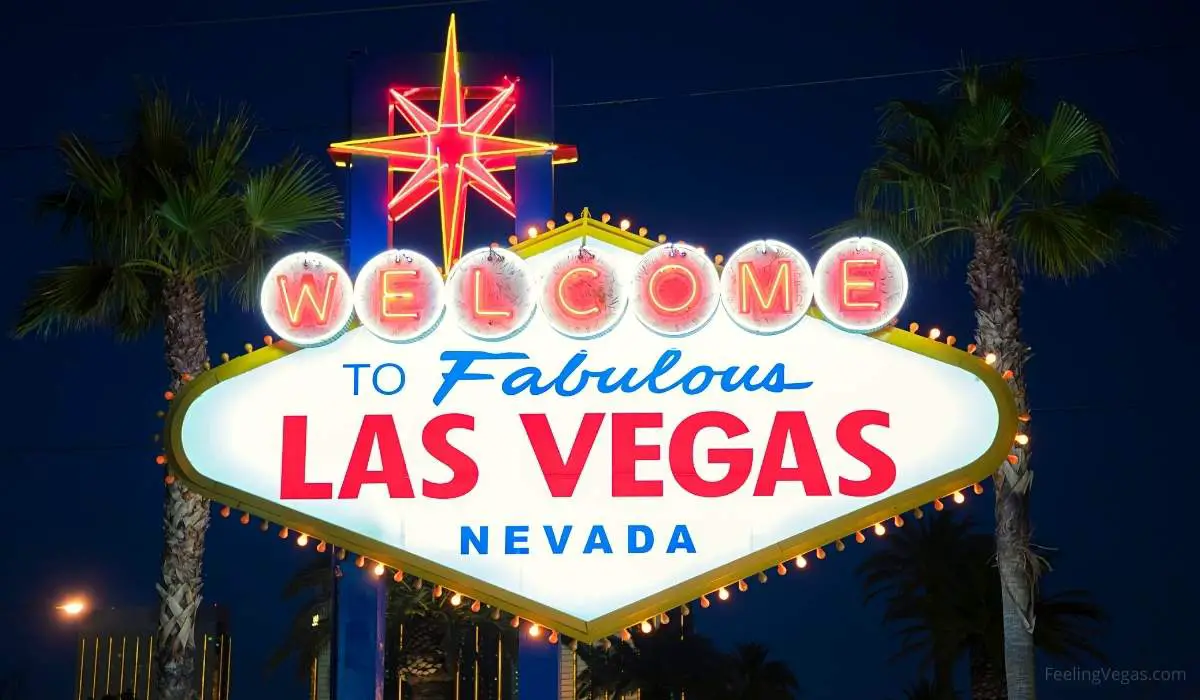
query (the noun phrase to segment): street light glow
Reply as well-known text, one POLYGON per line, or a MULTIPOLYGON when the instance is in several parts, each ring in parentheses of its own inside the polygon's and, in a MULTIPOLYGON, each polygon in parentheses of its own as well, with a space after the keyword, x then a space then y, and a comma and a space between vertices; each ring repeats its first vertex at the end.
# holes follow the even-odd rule
POLYGON ((70 617, 76 617, 87 611, 87 603, 81 599, 71 599, 60 604, 55 608, 70 617))

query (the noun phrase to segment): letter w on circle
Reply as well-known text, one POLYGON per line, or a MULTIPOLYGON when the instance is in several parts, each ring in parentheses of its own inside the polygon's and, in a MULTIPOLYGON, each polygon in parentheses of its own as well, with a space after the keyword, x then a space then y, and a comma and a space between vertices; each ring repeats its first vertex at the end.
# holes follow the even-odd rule
POLYGON ((572 496, 604 420, 604 413, 589 413, 584 415, 567 457, 563 459, 545 414, 521 414, 520 417, 534 454, 542 471, 552 497, 563 498, 572 496))
POLYGON ((286 310, 289 322, 294 327, 302 326, 305 306, 310 307, 318 325, 326 324, 332 292, 338 274, 332 272, 326 275, 323 294, 319 303, 316 297, 316 290, 317 283, 312 273, 304 273, 301 277, 299 283, 300 289, 294 300, 289 291, 288 278, 284 275, 280 275, 277 280, 282 300, 286 310))

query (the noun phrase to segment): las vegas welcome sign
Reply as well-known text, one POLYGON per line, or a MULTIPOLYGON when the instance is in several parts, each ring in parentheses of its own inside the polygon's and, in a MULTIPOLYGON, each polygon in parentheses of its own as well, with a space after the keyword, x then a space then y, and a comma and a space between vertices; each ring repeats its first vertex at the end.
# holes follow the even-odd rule
POLYGON ((506 610, 583 641, 593 641, 981 480, 1003 461, 1017 431, 1014 403, 1002 378, 980 358, 891 326, 909 290, 906 270, 894 251, 879 241, 854 237, 830 247, 813 266, 789 244, 768 240, 749 242, 718 267, 698 247, 651 241, 586 217, 506 249, 490 247, 465 254, 444 277, 430 259, 412 251, 387 251, 371 261, 352 279, 335 261, 317 253, 297 253, 281 259, 267 275, 260 298, 267 323, 283 340, 205 372, 174 400, 168 431, 169 463, 193 487, 215 499, 506 610))

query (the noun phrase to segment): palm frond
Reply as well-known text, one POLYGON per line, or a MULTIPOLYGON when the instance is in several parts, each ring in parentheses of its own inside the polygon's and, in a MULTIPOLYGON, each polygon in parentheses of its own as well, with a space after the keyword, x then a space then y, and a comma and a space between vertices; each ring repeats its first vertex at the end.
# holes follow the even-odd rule
POLYGON ((59 267, 36 277, 21 308, 13 332, 19 338, 33 333, 47 335, 100 327, 110 327, 122 338, 134 337, 158 318, 160 302, 151 276, 132 269, 99 262, 59 267))

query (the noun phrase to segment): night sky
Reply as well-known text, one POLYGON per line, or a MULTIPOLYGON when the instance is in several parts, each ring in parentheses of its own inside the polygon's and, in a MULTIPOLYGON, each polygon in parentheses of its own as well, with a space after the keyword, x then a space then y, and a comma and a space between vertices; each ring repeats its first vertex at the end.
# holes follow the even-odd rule
MULTIPOLYGON (((1197 152, 1185 85, 1195 76, 1195 48, 1184 47, 1184 4, 1074 0, 999 3, 737 2, 737 11, 697 11, 693 2, 494 2, 458 5, 460 46, 467 52, 549 52, 556 62, 557 140, 580 146, 581 163, 559 170, 557 211, 602 210, 728 255, 743 240, 771 236, 815 252, 810 235, 849 216, 858 174, 871 158, 879 104, 892 97, 933 98, 938 75, 894 75, 954 65, 961 55, 979 61, 1082 53, 1086 56, 1034 65, 1040 104, 1068 97, 1109 127, 1125 184, 1156 199, 1183 235, 1169 254, 1150 251, 1084 282, 1028 284, 1024 333, 1036 356, 1028 371, 1034 412, 1034 539, 1061 552, 1046 589, 1087 588, 1112 616, 1100 643, 1116 669, 1187 670, 1189 682, 1137 686, 1042 683, 1045 698, 1195 698, 1200 687, 1200 609, 1192 592, 1191 498, 1200 488, 1186 407, 1196 395, 1191 256, 1200 255, 1191 200, 1197 152), (694 92, 811 81, 809 86, 704 96, 694 92), (628 104, 602 104, 627 97, 662 97, 628 104)), ((316 156, 344 134, 345 58, 355 48, 376 54, 441 51, 449 7, 257 21, 224 20, 333 9, 332 0, 86 3, 81 0, 44 0, 5 11, 5 106, 0 112, 0 216, 14 261, 0 281, 0 302, 7 325, 34 272, 64 262, 75 251, 32 213, 34 196, 64 183, 52 143, 66 129, 100 140, 121 138, 139 76, 207 103, 247 101, 269 132, 257 138, 254 157, 277 158, 294 146, 316 156)), ((161 475, 152 441, 166 376, 159 337, 121 346, 99 335, 2 342, 7 404, 0 443, 8 493, 0 519, 5 551, 0 571, 0 670, 27 668, 29 699, 68 698, 73 685, 73 635, 49 613, 61 594, 84 590, 103 606, 153 605, 160 546, 161 475)), ((796 669, 806 698, 895 698, 919 673, 911 661, 891 662, 897 636, 882 627, 878 608, 863 606, 854 568, 873 547, 867 543, 703 612, 699 626, 723 641, 762 640, 796 669)), ((304 697, 305 687, 285 670, 272 682, 262 670, 292 611, 278 601, 280 587, 305 554, 251 528, 216 519, 209 537, 205 599, 231 606, 235 636, 234 697, 304 697)), ((913 271, 913 291, 903 317, 968 338, 974 325, 961 268, 940 279, 913 271)), ((267 332, 259 317, 226 304, 210 323, 211 353, 232 352, 267 332)), ((435 228, 401 228, 417 248, 436 252, 435 228)), ((966 506, 990 528, 991 491, 966 506)), ((467 241, 469 246, 507 238, 508 229, 467 241)))

